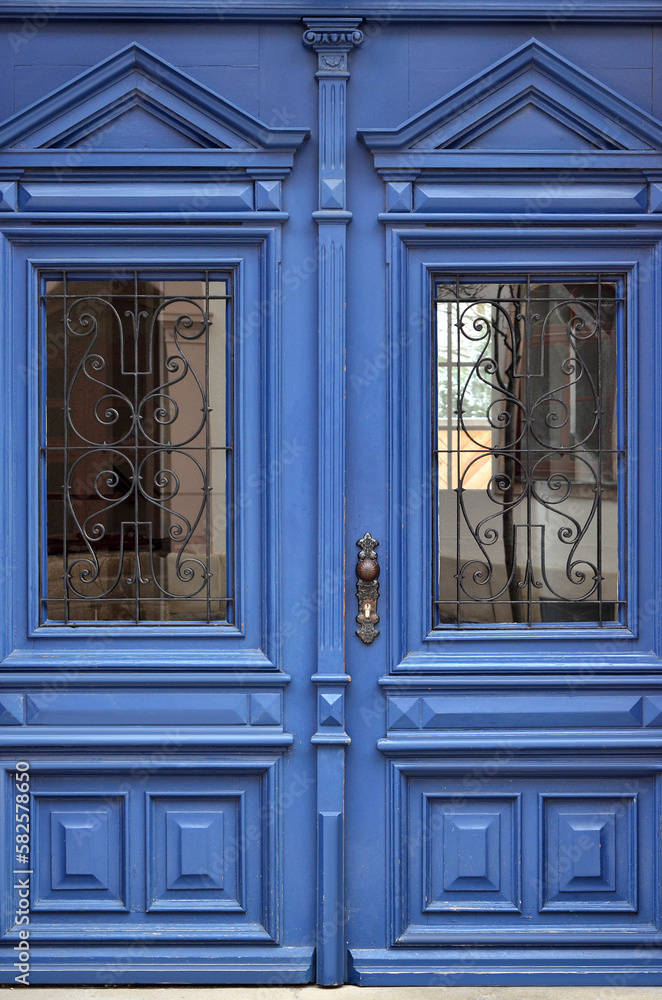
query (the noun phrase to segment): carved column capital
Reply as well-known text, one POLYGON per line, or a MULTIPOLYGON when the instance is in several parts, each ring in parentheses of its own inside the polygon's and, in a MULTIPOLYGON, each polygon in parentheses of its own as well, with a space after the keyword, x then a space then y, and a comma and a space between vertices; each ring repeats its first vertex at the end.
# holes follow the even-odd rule
POLYGON ((303 20, 307 27, 303 35, 303 43, 318 53, 318 76, 348 76, 348 55, 352 48, 359 46, 363 40, 363 33, 359 28, 361 18, 308 18, 303 20))

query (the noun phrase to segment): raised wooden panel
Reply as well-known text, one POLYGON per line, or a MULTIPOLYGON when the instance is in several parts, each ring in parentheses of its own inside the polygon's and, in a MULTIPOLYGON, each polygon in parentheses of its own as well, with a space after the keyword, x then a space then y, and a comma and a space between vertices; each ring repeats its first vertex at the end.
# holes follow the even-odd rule
POLYGON ((13 725, 22 724, 24 720, 25 710, 25 700, 23 696, 19 694, 3 694, 0 703, 0 725, 13 725))
MULTIPOLYGON (((425 731, 474 728, 478 729, 598 727, 641 728, 644 723, 643 700, 638 693, 598 694, 562 693, 558 691, 547 691, 542 694, 527 693, 483 694, 479 697, 442 691, 418 696, 401 694, 388 696, 388 730, 414 730, 425 731)), ((647 726, 661 725, 662 713, 656 709, 654 699, 647 698, 647 726)))
POLYGON ((662 698, 658 697, 646 697, 644 703, 644 724, 648 727, 657 727, 662 726, 662 698))
POLYGON ((637 796, 609 797, 585 794, 555 796, 541 795, 541 842, 540 861, 541 911, 592 912, 614 911, 637 912, 637 796))
POLYGON ((272 768, 254 767, 245 762, 226 765, 223 769, 229 773, 205 776, 181 775, 176 779, 163 777, 152 782, 145 795, 145 825, 146 847, 145 887, 148 917, 165 921, 199 926, 220 939, 240 941, 270 941, 274 939, 277 901, 269 888, 277 880, 275 775, 272 768))
POLYGON ((36 795, 34 799, 34 824, 36 848, 33 858, 34 874, 32 908, 46 911, 103 910, 126 910, 126 866, 125 851, 126 797, 122 795, 105 796, 92 794, 80 795, 36 795))
POLYGON ((245 913, 245 868, 247 847, 246 843, 244 797, 242 793, 225 795, 149 796, 151 837, 149 847, 151 862, 148 873, 148 910, 220 910, 245 913))
POLYGON ((341 727, 344 725, 344 693, 341 691, 318 691, 318 713, 320 726, 341 727))
MULTIPOLYGON (((197 753, 196 757, 159 753, 71 759, 31 757, 30 769, 32 841, 28 877, 31 905, 30 942, 104 942, 137 941, 159 947, 174 943, 202 943, 213 948, 279 944, 281 889, 279 838, 278 756, 197 753)), ((13 843, 14 783, 11 762, 4 765, 5 835, 13 843)), ((0 936, 18 940, 11 906, 0 910, 0 936)), ((2 887, 3 874, 0 866, 0 893, 12 900, 12 888, 2 887)))
POLYGON ((646 185, 638 182, 630 183, 604 182, 599 185, 579 182, 550 185, 550 194, 542 194, 540 184, 520 180, 515 183, 500 179, 490 182, 470 181, 460 179, 450 183, 423 182, 414 184, 414 212, 427 213, 461 213, 469 200, 475 212, 517 212, 526 217, 532 206, 543 204, 548 211, 571 214, 590 212, 599 197, 605 212, 636 213, 646 212, 648 205, 648 189, 646 185))
POLYGON ((250 724, 258 726, 273 726, 280 725, 282 720, 282 696, 280 692, 255 692, 250 695, 250 724))
POLYGON ((496 910, 520 911, 520 820, 519 795, 505 797, 473 796, 463 800, 456 796, 428 795, 423 795, 424 821, 423 834, 424 912, 496 910))
POLYGON ((531 760, 503 748, 494 755, 459 761, 456 751, 441 757, 404 758, 391 761, 389 892, 393 946, 420 949, 490 944, 494 947, 580 947, 599 939, 612 944, 626 931, 632 941, 640 943, 655 934, 656 883, 660 803, 656 797, 654 773, 626 774, 609 772, 614 759, 566 770, 567 761, 553 756, 531 760))
POLYGON ((153 182, 142 184, 137 180, 129 184, 106 182, 44 182, 34 181, 20 185, 19 202, 21 210, 35 212, 84 212, 141 211, 156 212, 177 209, 192 213, 203 203, 208 211, 253 211, 254 204, 253 182, 216 182, 213 186, 208 183, 190 184, 183 188, 181 183, 153 182))
POLYGON ((415 730, 420 728, 421 699, 416 697, 394 697, 388 698, 388 728, 391 730, 415 730))
POLYGON ((145 725, 243 727, 250 725, 279 725, 281 720, 281 696, 279 692, 237 692, 231 691, 205 691, 201 694, 184 691, 154 691, 148 699, 137 698, 130 692, 116 691, 102 700, 92 691, 31 693, 27 697, 27 723, 34 726, 65 725, 145 725))

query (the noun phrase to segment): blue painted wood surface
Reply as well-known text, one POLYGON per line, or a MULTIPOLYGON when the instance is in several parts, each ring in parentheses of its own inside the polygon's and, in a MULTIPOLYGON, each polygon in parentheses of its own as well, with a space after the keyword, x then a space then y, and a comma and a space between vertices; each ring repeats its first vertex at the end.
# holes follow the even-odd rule
POLYGON ((64 0, 56 9, 13 0, 0 8, 0 195, 3 421, 0 495, 5 529, 1 627, 0 760, 2 770, 0 982, 14 979, 13 770, 18 759, 31 762, 31 983, 226 983, 497 984, 659 985, 662 673, 660 496, 662 492, 662 14, 657 1, 534 5, 526 0, 342 4, 272 0, 220 8, 203 0, 64 0), (431 630, 430 367, 430 275, 443 271, 496 269, 616 271, 627 284, 628 538, 629 619, 623 628, 442 635, 431 630), (65 267, 229 268, 235 276, 237 470, 234 504, 239 615, 231 626, 42 627, 36 614, 39 555, 37 271, 65 267), (356 540, 368 529, 380 541, 380 638, 366 647, 354 636, 356 540))

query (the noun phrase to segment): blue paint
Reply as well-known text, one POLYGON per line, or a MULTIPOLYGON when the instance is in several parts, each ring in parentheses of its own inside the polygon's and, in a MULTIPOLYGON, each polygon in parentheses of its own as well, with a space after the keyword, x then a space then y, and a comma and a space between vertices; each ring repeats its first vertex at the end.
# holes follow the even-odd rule
POLYGON ((359 134, 369 149, 426 151, 444 148, 470 148, 480 136, 481 142, 475 149, 535 152, 546 149, 557 152, 571 150, 576 154, 587 149, 658 149, 662 138, 661 124, 537 39, 533 38, 395 130, 386 131, 362 129, 359 134), (527 115, 525 128, 518 117, 524 110, 527 115), (499 129, 493 141, 488 138, 494 129, 499 129), (574 131, 575 137, 572 143, 568 133, 574 131))
POLYGON ((662 810, 662 653, 660 496, 662 492, 662 129, 660 41, 660 3, 588 0, 534 7, 529 0, 415 0, 403 6, 348 0, 341 11, 293 0, 261 0, 223 11, 206 0, 64 0, 50 19, 39 4, 10 2, 0 9, 5 55, 0 71, 1 370, 5 374, 0 494, 6 543, 1 622, 0 759, 4 819, 0 827, 0 982, 13 983, 12 769, 20 758, 32 765, 31 983, 357 983, 368 985, 596 985, 662 984, 659 828, 662 810), (67 267, 95 273, 137 267, 179 273, 207 267, 232 271, 236 289, 234 418, 238 433, 234 484, 238 614, 230 626, 43 627, 36 612, 40 561, 38 485, 38 271, 67 267), (431 275, 496 270, 619 274, 629 302, 621 340, 621 436, 629 451, 628 534, 619 541, 630 615, 618 628, 486 629, 454 635, 431 630, 432 540, 429 476, 431 275), (380 541, 381 636, 367 648, 354 635, 355 540, 368 530, 380 541))
MULTIPOLYGON (((660 13, 656 0, 641 0, 635 4, 620 0, 612 0, 607 5, 600 0, 580 0, 570 8, 560 3, 551 5, 544 11, 527 0, 492 0, 486 3, 475 0, 458 0, 450 4, 441 4, 432 0, 411 0, 406 8, 394 10, 375 0, 360 3, 356 0, 349 0, 343 4, 342 14, 356 17, 374 17, 378 23, 384 19, 398 21, 414 19, 428 21, 456 20, 465 17, 475 20, 479 17, 487 21, 510 21, 514 19, 556 21, 591 20, 606 23, 615 22, 660 22, 660 13)), ((110 3, 99 0, 65 0, 62 12, 73 18, 120 18, 124 20, 152 16, 161 19, 219 19, 219 10, 207 0, 142 0, 138 3, 128 0, 114 0, 110 3)), ((248 2, 241 10, 241 19, 259 20, 265 17, 288 20, 314 15, 324 17, 334 13, 326 3, 302 4, 296 0, 262 0, 260 4, 248 2)), ((6 18, 41 12, 41 8, 15 0, 9 0, 3 13, 6 18)), ((239 14, 230 6, 222 15, 224 20, 239 14)))
POLYGON ((345 563, 345 428, 346 279, 347 225, 351 219, 346 198, 347 90, 350 52, 363 41, 359 18, 307 19, 303 40, 318 55, 319 120, 318 209, 313 215, 318 228, 318 394, 318 531, 319 557, 317 567, 318 593, 324 596, 318 610, 317 669, 311 678, 317 689, 317 730, 312 739, 317 755, 317 983, 327 986, 341 984, 345 978, 344 812, 345 806, 345 747, 351 741, 345 730, 345 686, 350 679, 345 673, 345 628, 343 579, 345 563))
MULTIPOLYGON (((495 29, 500 61, 493 65, 485 25, 444 36, 418 26, 389 51, 391 70, 403 76, 409 47, 410 118, 381 105, 376 114, 361 91, 352 115, 373 162, 364 163, 358 149, 350 165, 362 181, 361 203, 350 201, 356 245, 349 257, 349 301, 357 303, 348 325, 348 454, 354 456, 356 479, 348 478, 348 539, 368 525, 385 543, 382 576, 384 643, 363 651, 348 645, 348 729, 353 739, 347 770, 348 979, 361 985, 576 984, 600 981, 598 940, 609 946, 611 967, 628 983, 660 982, 660 965, 638 961, 637 946, 659 941, 659 902, 656 889, 659 857, 655 831, 660 813, 656 695, 643 681, 660 679, 658 531, 654 528, 661 471, 646 397, 655 400, 660 361, 657 335, 662 319, 659 290, 660 227, 655 224, 655 171, 661 167, 659 123, 647 116, 648 92, 621 118, 622 96, 601 81, 598 54, 614 42, 604 34, 580 69, 568 35, 528 42, 513 27, 495 29), (628 449, 632 457, 627 536, 621 539, 629 596, 637 602, 624 629, 549 629, 543 636, 497 630, 461 634, 431 632, 432 510, 429 477, 431 275, 445 271, 479 274, 502 268, 606 270, 625 275, 628 291, 626 366, 628 449), (386 317, 367 277, 383 265, 371 227, 376 215, 385 228, 386 317), (440 65, 454 77, 452 94, 430 93, 440 65), (418 63, 428 59, 425 103, 412 88, 418 63), (475 52, 476 78, 467 82, 467 51, 475 52), (368 801, 353 798, 354 787, 371 790, 368 801)), ((380 75, 377 43, 363 47, 360 73, 380 75)))

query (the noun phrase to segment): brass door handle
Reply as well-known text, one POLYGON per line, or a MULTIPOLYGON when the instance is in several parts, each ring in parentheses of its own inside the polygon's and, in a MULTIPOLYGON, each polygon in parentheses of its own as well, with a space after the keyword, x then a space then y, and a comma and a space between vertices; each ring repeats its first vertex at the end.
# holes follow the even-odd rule
POLYGON ((359 626, 355 634, 366 644, 370 644, 381 634, 376 627, 380 620, 377 610, 377 605, 379 594, 379 586, 378 579, 380 571, 376 549, 379 543, 367 532, 356 543, 359 548, 356 567, 357 583, 356 594, 358 601, 358 613, 355 620, 359 626))

